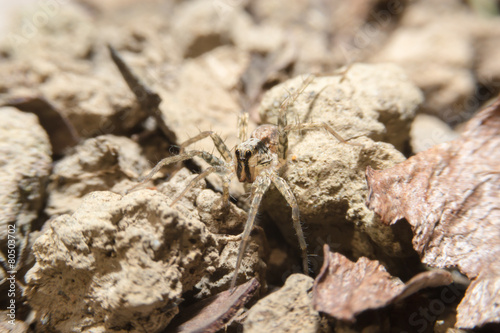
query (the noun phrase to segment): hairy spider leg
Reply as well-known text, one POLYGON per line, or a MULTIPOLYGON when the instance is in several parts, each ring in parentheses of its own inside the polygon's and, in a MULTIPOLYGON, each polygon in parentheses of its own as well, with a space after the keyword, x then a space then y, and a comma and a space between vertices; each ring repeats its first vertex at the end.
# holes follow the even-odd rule
MULTIPOLYGON (((188 190, 194 186, 196 182, 206 177, 213 172, 227 172, 232 173, 230 165, 232 161, 231 153, 224 142, 217 133, 210 131, 205 131, 187 140, 180 145, 180 151, 179 155, 168 157, 162 160, 153 168, 149 174, 139 180, 139 183, 138 183, 125 193, 129 193, 149 181, 163 166, 176 163, 198 156, 202 158, 212 166, 203 172, 191 181, 181 194, 175 198, 171 205, 172 206, 179 201, 188 190), (216 148, 224 159, 226 163, 212 154, 207 152, 194 150, 188 152, 184 152, 185 147, 210 136, 216 148)), ((225 176, 223 186, 223 207, 227 208, 229 204, 229 184, 230 178, 226 177, 225 176)))
MULTIPOLYGON (((233 173, 232 169, 230 165, 233 160, 231 151, 229 150, 227 146, 217 133, 213 131, 203 131, 196 136, 191 138, 187 140, 181 144, 181 153, 188 146, 209 136, 210 136, 214 144, 214 145, 226 162, 226 168, 227 175, 223 177, 223 195, 222 199, 223 209, 229 209, 229 198, 230 200, 229 188, 231 180, 233 173)), ((242 130, 240 127, 240 136, 242 131, 246 134, 246 128, 248 120, 248 114, 243 112, 238 120, 239 127, 241 123, 245 128, 242 130)), ((195 178, 197 181, 207 176, 213 172, 222 172, 220 169, 218 170, 211 171, 208 173, 202 173, 206 175, 203 177, 195 178)), ((186 189, 176 200, 180 199, 187 191, 186 189)), ((188 185, 192 187, 195 183, 188 185)))
MULTIPOLYGON (((196 177, 192 179, 182 192, 174 199, 170 205, 171 207, 175 205, 197 182, 205 178, 210 174, 214 172, 227 172, 231 173, 233 172, 224 165, 219 165, 215 166, 212 166, 206 169, 201 173, 196 176, 196 177)), ((224 207, 229 205, 229 192, 228 187, 229 183, 226 190, 226 185, 224 182, 223 203, 224 207)))
POLYGON ((271 180, 275 186, 286 200, 292 209, 292 214, 293 226, 296 232, 298 239, 301 252, 302 259, 303 269, 304 274, 308 274, 309 270, 308 262, 307 247, 306 241, 303 233, 300 221, 300 216, 299 207, 296 199, 289 186, 284 179, 275 174, 271 174, 271 180))
POLYGON ((333 135, 336 139, 345 144, 356 146, 360 146, 363 147, 363 145, 358 143, 351 143, 344 139, 326 123, 322 122, 323 123, 305 123, 301 124, 287 125, 284 129, 284 133, 285 131, 288 135, 288 132, 295 130, 299 131, 303 130, 314 129, 324 129, 326 130, 333 135))
POLYGON ((226 173, 226 174, 223 178, 223 195, 222 199, 223 209, 228 209, 229 207, 230 197, 229 188, 231 181, 232 176, 233 178, 234 173, 233 168, 229 168, 230 171, 226 173))
POLYGON ((125 193, 130 193, 150 180, 163 166, 179 162, 190 159, 196 156, 203 158, 206 162, 212 165, 218 166, 225 165, 224 161, 209 153, 202 151, 193 150, 186 153, 183 153, 178 155, 165 158, 158 162, 154 168, 145 176, 139 179, 139 183, 134 186, 125 193))
POLYGON ((287 123, 287 118, 286 111, 290 105, 291 105, 296 101, 298 97, 307 87, 313 80, 314 76, 310 74, 304 81, 300 89, 294 93, 290 93, 280 105, 278 117, 278 123, 277 123, 279 139, 278 142, 278 156, 280 160, 286 160, 286 157, 288 149, 288 132, 286 131, 287 123))
POLYGON ((239 114, 238 119, 238 137, 241 143, 247 140, 247 136, 248 124, 249 115, 247 112, 243 112, 239 114))
POLYGON ((242 236, 236 264, 235 269, 231 283, 230 290, 234 290, 239 270, 250 236, 252 230, 255 222, 255 218, 261 202, 263 196, 269 187, 271 183, 270 177, 266 173, 258 176, 252 185, 252 189, 253 197, 248 216, 242 236))
POLYGON ((181 153, 183 152, 186 147, 209 136, 210 136, 213 141, 215 146, 221 155, 224 159, 228 163, 232 161, 232 156, 230 151, 224 142, 216 132, 212 131, 203 131, 197 135, 187 140, 180 145, 181 153))

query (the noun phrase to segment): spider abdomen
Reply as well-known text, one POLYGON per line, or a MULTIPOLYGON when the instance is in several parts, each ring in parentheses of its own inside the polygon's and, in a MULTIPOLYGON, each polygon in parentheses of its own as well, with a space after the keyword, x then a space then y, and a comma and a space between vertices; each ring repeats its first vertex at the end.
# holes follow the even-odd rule
POLYGON ((263 145, 267 147, 270 152, 275 154, 277 153, 279 136, 278 135, 278 129, 276 125, 265 124, 267 125, 262 125, 258 127, 251 133, 250 137, 255 138, 261 141, 263 145))

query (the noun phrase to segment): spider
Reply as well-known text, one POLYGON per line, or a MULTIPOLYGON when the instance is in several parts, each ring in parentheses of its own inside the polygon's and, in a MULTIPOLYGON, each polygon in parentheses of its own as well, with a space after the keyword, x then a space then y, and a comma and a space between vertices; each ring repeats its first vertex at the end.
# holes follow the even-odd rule
POLYGON ((204 159, 211 166, 195 177, 173 201, 171 207, 191 188, 200 180, 215 172, 223 174, 223 193, 222 198, 224 207, 227 208, 229 204, 229 185, 232 177, 236 175, 238 182, 251 183, 251 201, 247 219, 241 239, 237 260, 230 287, 231 291, 235 287, 238 274, 251 232, 254 226, 256 215, 262 200, 263 196, 272 183, 278 189, 292 209, 292 217, 293 225, 297 235, 301 252, 302 264, 304 273, 308 275, 308 259, 306 242, 301 226, 299 209, 297 201, 288 184, 280 175, 282 170, 286 163, 288 148, 288 132, 315 129, 325 129, 341 142, 349 145, 362 146, 359 144, 347 142, 326 123, 305 123, 288 125, 286 114, 288 108, 313 80, 314 76, 309 76, 303 82, 301 87, 294 94, 290 93, 280 104, 277 125, 265 124, 256 128, 247 140, 248 113, 241 113, 238 119, 238 136, 241 142, 234 149, 233 155, 218 134, 212 131, 204 131, 181 144, 179 154, 162 160, 128 192, 149 181, 163 166, 180 162, 198 156, 204 159), (211 138, 222 159, 204 151, 199 150, 183 151, 186 147, 207 137, 211 138))

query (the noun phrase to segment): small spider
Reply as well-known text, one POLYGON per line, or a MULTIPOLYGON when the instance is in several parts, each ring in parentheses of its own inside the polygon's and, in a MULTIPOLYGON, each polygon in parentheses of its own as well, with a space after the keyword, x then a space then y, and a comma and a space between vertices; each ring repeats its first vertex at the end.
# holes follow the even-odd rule
POLYGON ((198 156, 202 158, 211 165, 191 181, 178 197, 174 199, 171 205, 173 205, 191 188, 200 180, 215 172, 223 174, 223 203, 227 209, 229 202, 229 185, 234 174, 240 182, 252 183, 251 200, 248 218, 243 231, 236 265, 230 288, 234 290, 238 273, 263 195, 273 183, 292 208, 292 215, 293 225, 297 235, 300 247, 304 274, 308 274, 308 261, 306 241, 301 226, 298 204, 295 197, 286 181, 279 176, 286 162, 288 147, 288 132, 312 129, 325 129, 341 142, 352 145, 361 146, 360 144, 347 142, 326 123, 308 123, 287 125, 286 110, 297 98, 313 80, 314 76, 309 76, 303 83, 301 88, 293 94, 289 94, 279 106, 278 125, 262 125, 255 129, 247 140, 248 113, 242 113, 238 120, 238 127, 240 143, 234 149, 234 156, 219 135, 212 131, 205 131, 181 144, 179 155, 168 157, 162 160, 136 185, 129 192, 148 181, 164 166, 182 161, 198 156), (184 152, 184 148, 209 136, 213 141, 215 146, 221 155, 222 159, 204 151, 196 150, 184 152))

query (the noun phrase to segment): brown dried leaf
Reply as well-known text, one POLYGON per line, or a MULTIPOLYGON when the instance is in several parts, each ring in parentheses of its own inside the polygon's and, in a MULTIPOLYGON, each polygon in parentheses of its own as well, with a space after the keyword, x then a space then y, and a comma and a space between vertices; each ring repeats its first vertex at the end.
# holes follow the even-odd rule
POLYGON ((378 261, 373 261, 363 257, 355 263, 338 253, 330 253, 328 245, 324 245, 324 262, 320 272, 314 283, 313 292, 313 305, 316 310, 326 313, 340 320, 353 321, 356 315, 366 310, 380 308, 406 297, 426 287, 434 287, 448 284, 452 282, 451 275, 445 271, 432 271, 419 274, 413 278, 405 285, 399 279, 392 277, 378 261))
POLYGON ((413 246, 420 255, 424 263, 434 267, 457 267, 471 279, 475 279, 468 289, 464 299, 459 306, 456 327, 470 328, 500 321, 500 233, 500 170, 498 164, 500 160, 500 99, 477 115, 467 125, 462 135, 459 139, 433 147, 390 169, 377 171, 367 168, 367 180, 370 191, 367 204, 381 216, 384 223, 391 224, 404 217, 410 224, 414 233, 413 246))
POLYGON ((313 290, 313 305, 316 310, 326 313, 338 319, 343 320, 353 321, 356 315, 366 310, 385 306, 392 299, 402 291, 404 285, 400 280, 391 278, 390 274, 386 272, 385 268, 376 261, 371 261, 363 256, 355 263, 338 253, 334 253, 330 252, 328 246, 324 245, 324 262, 320 272, 314 283, 313 290))
POLYGON ((443 270, 432 270, 418 274, 411 279, 406 283, 404 288, 401 293, 392 300, 392 302, 397 302, 425 288, 433 287, 437 287, 447 285, 452 283, 453 281, 451 274, 447 271, 443 270))
POLYGON ((183 310, 179 316, 175 318, 165 331, 167 333, 190 333, 201 332, 206 333, 215 332, 221 329, 234 317, 238 310, 242 308, 251 298, 260 286, 258 280, 254 278, 244 284, 239 286, 233 291, 227 290, 205 300, 199 302, 183 310))

